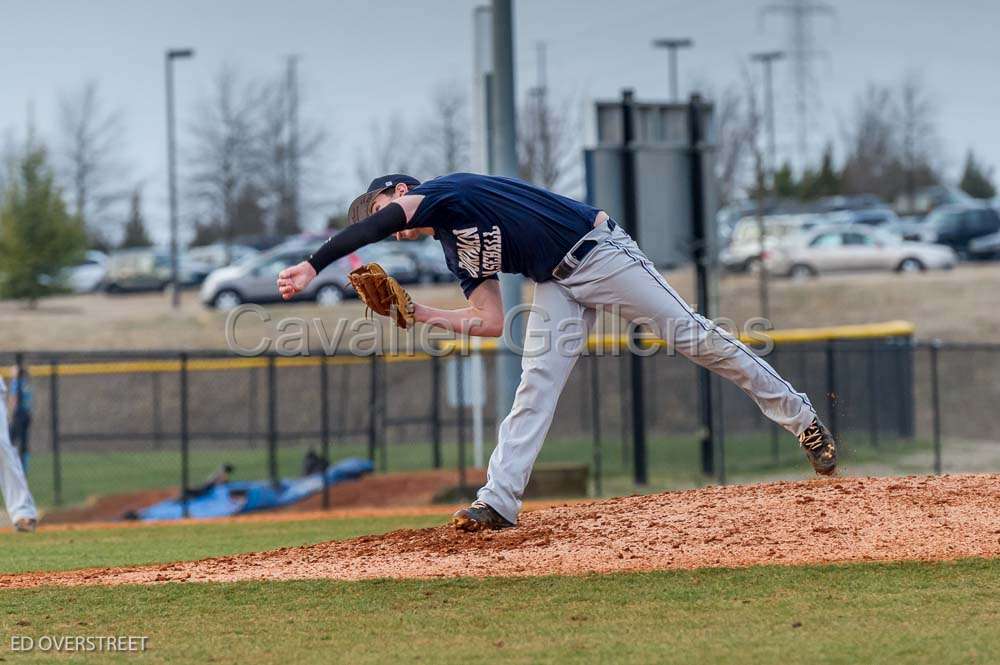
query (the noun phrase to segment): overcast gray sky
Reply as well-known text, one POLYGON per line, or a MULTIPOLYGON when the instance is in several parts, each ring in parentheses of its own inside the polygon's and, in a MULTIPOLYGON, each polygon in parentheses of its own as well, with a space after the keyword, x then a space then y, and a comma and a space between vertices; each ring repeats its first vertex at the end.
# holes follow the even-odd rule
MULTIPOLYGON (((30 0, 0 0, 0 130, 21 132, 31 103, 40 135, 54 135, 59 94, 96 79, 106 103, 123 109, 130 177, 145 180, 146 219, 159 238, 165 221, 165 131, 163 50, 187 45, 198 50, 196 59, 179 64, 177 82, 182 137, 195 100, 207 93, 212 75, 229 62, 246 75, 279 74, 288 53, 302 56, 300 74, 307 91, 304 112, 329 131, 327 180, 330 199, 347 198, 357 186, 353 160, 373 118, 423 113, 433 85, 452 79, 471 85, 471 15, 475 0, 383 0, 377 3, 325 0, 30 0)), ((991 165, 1000 164, 1000 105, 995 27, 1000 24, 1000 3, 989 0, 954 0, 948 3, 911 0, 833 0, 837 18, 815 21, 816 43, 829 54, 815 66, 823 109, 817 133, 836 138, 853 96, 870 80, 894 82, 910 69, 920 73, 937 100, 943 153, 954 176, 970 146, 991 165)), ((581 100, 616 96, 623 86, 633 86, 640 98, 667 96, 666 55, 649 48, 652 37, 691 36, 697 48, 682 54, 682 93, 696 80, 720 89, 739 80, 741 61, 750 51, 782 47, 788 30, 780 18, 760 19, 763 0, 641 0, 612 2, 592 0, 515 0, 517 85, 522 91, 535 82, 535 43, 547 41, 550 85, 555 95, 577 95, 581 100)), ((795 138, 790 95, 778 90, 779 149, 790 155, 795 138)), ((789 70, 779 65, 778 88, 787 88, 789 70)))

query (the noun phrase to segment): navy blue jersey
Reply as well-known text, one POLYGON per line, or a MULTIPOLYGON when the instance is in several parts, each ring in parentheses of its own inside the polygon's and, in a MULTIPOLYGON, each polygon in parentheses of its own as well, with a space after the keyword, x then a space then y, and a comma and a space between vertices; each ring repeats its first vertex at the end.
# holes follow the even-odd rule
POLYGON ((495 279, 498 272, 519 273, 537 282, 548 281, 555 267, 575 243, 592 228, 599 209, 515 179, 466 173, 456 173, 430 180, 412 189, 411 194, 425 196, 409 224, 415 227, 431 227, 443 247, 449 268, 458 278, 466 296, 486 279, 495 279))

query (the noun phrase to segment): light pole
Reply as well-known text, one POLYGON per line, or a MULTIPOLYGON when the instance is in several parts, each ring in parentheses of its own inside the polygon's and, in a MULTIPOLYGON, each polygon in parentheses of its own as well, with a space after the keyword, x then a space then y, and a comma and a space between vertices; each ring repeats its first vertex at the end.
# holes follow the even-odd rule
POLYGON ((773 63, 777 60, 783 59, 786 55, 781 51, 770 51, 751 54, 751 60, 762 64, 764 69, 765 91, 765 110, 768 138, 768 177, 772 180, 776 167, 776 147, 774 113, 773 86, 773 63))
POLYGON ((179 308, 180 300, 178 241, 177 197, 176 186, 176 162, 173 65, 174 60, 194 57, 194 49, 169 49, 165 54, 166 95, 167 113, 167 142, 170 233, 171 277, 172 307, 179 308))
POLYGON ((694 45, 693 40, 686 38, 677 39, 671 38, 666 38, 662 39, 657 39, 652 42, 653 48, 667 48, 669 56, 670 92, 671 102, 679 102, 680 98, 678 87, 678 67, 677 50, 684 48, 690 48, 694 45))
MULTIPOLYGON (((490 152, 492 156, 491 173, 511 177, 518 177, 518 167, 516 144, 516 120, 514 72, 514 35, 513 0, 492 0, 492 34, 493 62, 491 112, 490 121, 492 140, 490 152)), ((497 413, 499 418, 508 412, 512 406, 521 371, 521 360, 511 347, 517 348, 523 346, 525 314, 515 317, 511 317, 506 328, 503 348, 497 357, 497 413)), ((506 314, 521 304, 524 279, 520 275, 504 274, 500 279, 502 298, 506 314)))
POLYGON ((765 87, 765 111, 768 140, 767 166, 763 167, 759 155, 759 144, 754 137, 754 151, 757 156, 756 179, 757 222, 759 239, 758 274, 759 297, 762 318, 769 320, 770 312, 768 278, 768 273, 765 262, 766 242, 766 226, 764 222, 764 205, 765 191, 767 187, 774 188, 774 179, 776 156, 776 148, 773 95, 773 62, 784 57, 783 51, 770 51, 751 54, 751 60, 762 64, 764 69, 765 87))

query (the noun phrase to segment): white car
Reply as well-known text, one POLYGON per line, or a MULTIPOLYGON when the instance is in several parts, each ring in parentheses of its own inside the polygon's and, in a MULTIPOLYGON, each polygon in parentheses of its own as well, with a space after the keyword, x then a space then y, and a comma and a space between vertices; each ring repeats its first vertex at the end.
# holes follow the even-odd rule
POLYGON ((85 259, 80 263, 65 269, 62 274, 62 280, 69 289, 76 293, 89 293, 99 289, 107 273, 107 255, 102 252, 94 250, 90 250, 85 253, 85 259))
POLYGON ((951 248, 936 244, 901 240, 890 233, 864 226, 822 227, 801 235, 765 252, 764 261, 769 272, 794 278, 803 278, 831 272, 876 270, 906 272, 917 272, 929 269, 951 269, 957 262, 957 256, 951 248))
MULTIPOLYGON (((760 254, 760 221, 755 217, 743 217, 734 227, 727 247, 720 252, 720 260, 727 269, 734 272, 745 272, 754 270, 760 254)), ((815 226, 822 217, 814 214, 804 214, 800 215, 786 214, 763 217, 765 240, 764 247, 765 251, 774 248, 789 238, 815 226)))

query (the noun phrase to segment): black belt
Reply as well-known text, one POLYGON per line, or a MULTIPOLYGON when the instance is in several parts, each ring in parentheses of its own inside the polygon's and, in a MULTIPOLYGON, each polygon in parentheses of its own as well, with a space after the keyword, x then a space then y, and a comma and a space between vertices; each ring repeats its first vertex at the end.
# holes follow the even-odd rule
MULTIPOLYGON (((582 261, 584 257, 598 245, 601 241, 594 239, 588 239, 581 242, 570 252, 564 257, 552 272, 552 276, 558 280, 564 279, 570 276, 576 269, 582 261)), ((613 232, 617 225, 612 219, 608 218, 606 222, 608 233, 613 232)))

